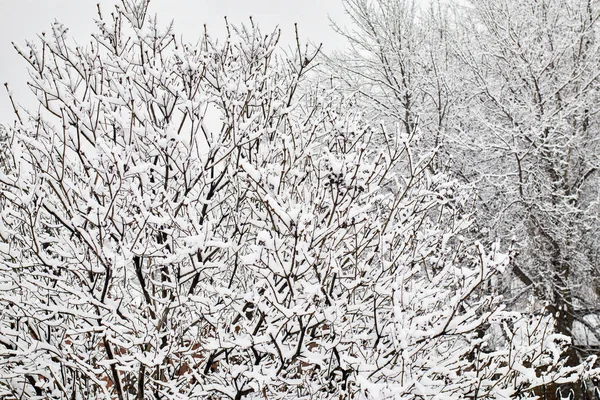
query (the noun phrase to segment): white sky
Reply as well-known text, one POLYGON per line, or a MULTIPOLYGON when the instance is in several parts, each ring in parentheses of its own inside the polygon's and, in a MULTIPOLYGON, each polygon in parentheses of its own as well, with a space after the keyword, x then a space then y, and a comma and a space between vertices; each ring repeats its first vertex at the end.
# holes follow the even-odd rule
MULTIPOLYGON (((203 33, 203 25, 207 24, 209 34, 218 35, 224 31, 224 15, 232 24, 247 22, 250 15, 263 30, 271 30, 278 25, 282 30, 282 43, 289 45, 294 39, 294 22, 298 23, 301 39, 324 44, 325 51, 340 48, 344 42, 330 27, 329 16, 336 21, 343 21, 345 17, 341 0, 151 0, 150 12, 157 15, 164 25, 174 18, 176 35, 183 36, 185 41, 194 42, 203 33)), ((40 32, 47 30, 54 18, 69 27, 72 36, 80 43, 84 44, 94 28, 93 20, 96 16, 96 4, 100 2, 104 15, 112 8, 113 0, 0 0, 0 123, 10 124, 14 119, 4 82, 8 83, 15 99, 19 103, 29 107, 33 105, 33 97, 26 86, 27 76, 25 63, 16 53, 10 42, 15 42, 23 47, 25 40, 34 40, 40 32)))

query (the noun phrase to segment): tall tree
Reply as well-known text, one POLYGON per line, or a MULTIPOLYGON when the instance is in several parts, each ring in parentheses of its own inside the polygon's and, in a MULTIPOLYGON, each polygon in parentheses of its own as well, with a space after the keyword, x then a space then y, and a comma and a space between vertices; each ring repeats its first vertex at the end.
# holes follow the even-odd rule
POLYGON ((474 1, 462 6, 449 7, 439 2, 431 2, 428 7, 418 8, 413 1, 345 0, 346 8, 354 23, 353 30, 340 30, 349 40, 350 50, 334 59, 336 78, 361 95, 361 101, 389 124, 400 123, 406 132, 419 138, 420 151, 434 151, 445 162, 451 160, 452 173, 479 188, 479 221, 490 221, 480 230, 514 245, 513 274, 534 291, 539 300, 548 302, 548 310, 557 317, 557 330, 571 336, 575 320, 592 331, 598 331, 586 316, 598 311, 593 305, 598 296, 597 241, 590 233, 598 229, 597 174, 599 155, 595 127, 597 123, 598 74, 594 64, 599 52, 597 36, 598 10, 595 2, 585 0, 525 2, 514 0, 496 2, 474 1))
POLYGON ((513 310, 537 312, 542 310, 554 320, 554 329, 559 335, 576 340, 568 352, 568 365, 578 365, 591 353, 595 353, 594 343, 598 343, 598 285, 600 276, 597 264, 599 243, 595 234, 599 227, 598 170, 600 159, 597 130, 598 70, 598 3, 585 0, 524 2, 517 0, 463 2, 459 5, 433 1, 420 8, 412 1, 366 0, 345 0, 344 4, 354 24, 350 29, 338 29, 348 39, 349 50, 332 57, 330 73, 344 89, 358 94, 358 100, 372 118, 383 119, 383 124, 403 126, 405 134, 414 135, 417 153, 435 155, 434 169, 447 168, 453 176, 477 189, 477 224, 470 233, 488 244, 500 239, 503 246, 511 251, 511 269, 490 287, 504 292, 507 307, 513 310))
POLYGON ((399 123, 404 134, 415 137, 416 150, 436 153, 436 158, 431 168, 443 168, 448 159, 445 143, 448 130, 458 122, 454 117, 459 110, 463 93, 456 77, 460 74, 448 36, 453 34, 447 8, 438 3, 433 3, 424 11, 415 0, 387 1, 343 0, 344 6, 353 23, 348 27, 337 26, 337 31, 348 40, 348 49, 332 56, 329 61, 330 73, 345 87, 360 94, 362 103, 369 111, 369 116, 392 126, 399 123))
MULTIPOLYGON (((596 314, 600 274, 597 266, 598 242, 594 234, 598 229, 598 168, 600 164, 600 149, 598 145, 598 112, 597 103, 600 81, 596 63, 600 50, 597 39, 599 10, 597 4, 588 0, 523 2, 506 0, 493 3, 474 1, 468 10, 470 35, 458 52, 462 64, 471 74, 463 86, 472 93, 469 103, 470 113, 465 115, 464 135, 469 138, 469 152, 483 154, 482 163, 474 167, 464 163, 461 170, 480 183, 485 202, 492 209, 493 234, 514 235, 517 252, 513 261, 513 274, 524 284, 530 287, 539 299, 548 302, 548 309, 556 318, 558 332, 571 336, 576 320, 597 337, 598 327, 586 316, 596 314)), ((575 363, 578 357, 572 352, 570 361, 575 363)))

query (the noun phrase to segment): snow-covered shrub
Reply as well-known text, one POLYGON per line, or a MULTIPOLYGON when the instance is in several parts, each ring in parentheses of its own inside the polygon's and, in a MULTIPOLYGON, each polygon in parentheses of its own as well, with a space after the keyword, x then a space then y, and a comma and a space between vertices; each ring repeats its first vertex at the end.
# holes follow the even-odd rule
MULTIPOLYGON (((500 300, 485 289, 492 276, 503 268, 508 258, 463 237, 471 223, 472 194, 440 173, 431 173, 432 156, 413 155, 409 136, 371 124, 335 88, 305 80, 317 54, 299 53, 290 59, 277 52, 278 33, 262 34, 255 25, 234 29, 222 44, 205 35, 195 46, 178 42, 170 28, 164 30, 146 14, 148 3, 123 1, 109 21, 100 18, 97 32, 88 46, 71 46, 60 23, 21 53, 30 64, 31 86, 39 101, 39 113, 22 113, 6 140, 2 162, 0 296, 0 394, 9 398, 129 399, 250 398, 461 398, 479 391, 479 397, 493 397, 500 377, 481 378, 479 349, 490 324, 501 316, 500 300)), ((501 353, 489 362, 501 363, 501 353)))

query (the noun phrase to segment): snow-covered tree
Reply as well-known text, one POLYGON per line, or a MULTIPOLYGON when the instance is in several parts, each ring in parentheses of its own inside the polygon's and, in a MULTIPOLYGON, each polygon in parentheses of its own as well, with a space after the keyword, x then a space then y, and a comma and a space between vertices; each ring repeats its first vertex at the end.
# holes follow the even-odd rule
POLYGON ((87 46, 74 45, 60 23, 19 52, 29 64, 31 88, 40 105, 36 112, 20 110, 15 124, 2 139, 0 213, 0 396, 7 398, 89 399, 296 398, 493 398, 510 396, 556 373, 567 380, 560 356, 567 338, 536 327, 552 324, 541 319, 527 322, 503 311, 500 298, 486 288, 509 261, 496 245, 488 249, 465 236, 472 223, 474 194, 432 166, 436 153, 412 152, 412 134, 401 125, 372 124, 356 106, 357 99, 330 86, 305 81, 317 54, 306 52, 287 57, 277 50, 278 33, 262 34, 256 26, 228 27, 229 35, 221 44, 206 33, 195 46, 178 41, 170 26, 164 29, 147 13, 148 1, 125 1, 107 17, 99 11, 97 32, 87 46), (502 330, 505 340, 493 343, 493 326, 502 330))
POLYGON ((361 104, 368 109, 372 118, 383 119, 385 123, 401 123, 404 133, 415 136, 416 149, 437 152, 432 168, 442 169, 449 158, 445 144, 448 131, 459 122, 456 117, 464 91, 457 78, 462 72, 458 70, 452 46, 448 38, 453 32, 447 8, 438 3, 433 3, 427 7, 415 0, 390 1, 386 0, 343 0, 346 11, 352 22, 351 26, 337 26, 337 30, 347 41, 348 45, 344 51, 333 55, 329 61, 330 73, 349 90, 359 92, 361 104))
MULTIPOLYGON (((512 271, 514 276, 531 289, 557 319, 557 332, 572 336, 576 322, 598 338, 598 326, 588 317, 598 313, 598 243, 595 233, 599 229, 598 186, 598 168, 600 164, 597 129, 598 100, 600 85, 596 61, 600 52, 598 40, 598 2, 585 0, 527 2, 504 0, 496 2, 473 1, 468 10, 468 30, 472 33, 457 50, 461 63, 469 73, 462 86, 472 95, 467 103, 471 112, 464 115, 461 136, 463 152, 480 156, 462 158, 480 161, 477 165, 463 164, 462 170, 469 179, 478 181, 486 208, 481 210, 493 223, 489 226, 494 235, 513 236, 515 253, 512 271)), ((579 359, 574 347, 570 355, 572 365, 579 359)))
POLYGON ((510 268, 490 289, 502 290, 507 308, 517 311, 542 312, 556 319, 550 326, 561 336, 574 338, 574 346, 568 347, 568 364, 586 369, 579 363, 598 350, 592 346, 598 343, 598 242, 595 233, 599 229, 597 108, 599 78, 595 61, 598 57, 598 2, 585 0, 523 2, 519 0, 452 2, 432 1, 426 4, 409 1, 370 0, 345 0, 346 9, 355 25, 339 31, 348 39, 349 49, 333 57, 328 72, 350 92, 357 93, 360 105, 386 124, 399 124, 415 137, 415 153, 436 152, 435 169, 447 165, 453 176, 477 188, 477 224, 470 233, 488 244, 501 238, 503 245, 511 248, 510 268))

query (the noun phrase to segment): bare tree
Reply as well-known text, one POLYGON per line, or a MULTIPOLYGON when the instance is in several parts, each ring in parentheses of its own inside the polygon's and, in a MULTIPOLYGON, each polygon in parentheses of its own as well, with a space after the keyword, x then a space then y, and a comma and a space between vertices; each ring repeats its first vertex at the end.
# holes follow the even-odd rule
POLYGON ((434 152, 437 156, 431 168, 443 169, 449 158, 445 144, 448 131, 458 123, 455 117, 460 110, 463 93, 456 76, 460 74, 451 43, 448 38, 453 32, 447 8, 438 3, 432 3, 428 8, 422 9, 419 3, 412 0, 393 1, 383 0, 368 1, 360 0, 343 0, 344 6, 353 23, 350 27, 337 27, 338 32, 346 38, 349 45, 348 49, 331 57, 328 64, 331 68, 328 72, 351 91, 357 91, 363 99, 362 104, 367 106, 373 119, 383 119, 384 123, 400 124, 405 134, 415 136, 415 148, 422 152, 434 152))
POLYGON ((374 119, 383 119, 383 124, 402 126, 405 134, 414 136, 418 154, 435 154, 434 170, 447 169, 454 176, 477 189, 476 223, 470 233, 490 245, 500 238, 503 247, 511 252, 510 271, 488 288, 504 291, 508 308, 518 311, 542 312, 553 317, 555 332, 575 341, 568 351, 568 365, 575 366, 597 351, 593 346, 598 340, 598 299, 597 234, 599 217, 598 202, 598 141, 595 127, 597 123, 598 74, 595 61, 598 55, 598 4, 593 1, 472 1, 458 6, 434 0, 423 7, 412 1, 345 0, 346 9, 355 25, 338 31, 348 39, 349 51, 332 56, 329 72, 345 90, 358 94, 358 101, 374 119), (593 337, 591 341, 581 341, 582 331, 593 337), (532 294, 536 300, 530 302, 527 294, 532 294))
MULTIPOLYGON (((594 233, 598 228, 598 208, 597 197, 599 156, 596 106, 600 81, 595 63, 600 49, 597 41, 599 13, 596 3, 585 0, 563 2, 547 1, 528 4, 516 1, 486 2, 475 1, 469 11, 471 37, 460 48, 459 55, 463 64, 471 73, 463 86, 473 94, 469 103, 472 112, 464 118, 470 151, 484 155, 478 167, 464 166, 465 175, 480 181, 481 191, 490 209, 493 233, 515 237, 515 251, 512 274, 533 290, 538 299, 548 302, 548 311, 557 318, 557 332, 572 336, 575 322, 582 324, 588 332, 598 333, 598 327, 587 317, 598 313, 595 306, 598 296, 597 241, 594 233)), ((570 356, 573 364, 579 360, 574 347, 570 356)))

